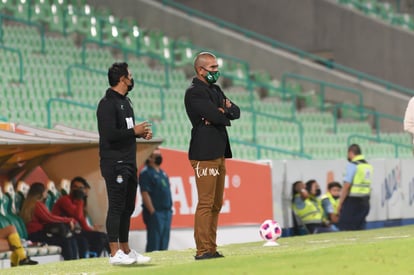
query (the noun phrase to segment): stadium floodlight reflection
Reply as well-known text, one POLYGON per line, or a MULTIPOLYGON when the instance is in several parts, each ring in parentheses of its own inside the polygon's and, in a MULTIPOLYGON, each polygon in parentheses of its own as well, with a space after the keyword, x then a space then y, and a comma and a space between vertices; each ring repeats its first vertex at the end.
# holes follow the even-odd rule
POLYGON ((217 58, 217 62, 220 68, 221 67, 223 66, 223 59, 221 58, 217 58))
POLYGON ((133 36, 135 37, 139 37, 140 34, 138 26, 133 26, 133 36))
POLYGON ((112 36, 114 37, 118 37, 118 31, 116 26, 112 26, 112 36))
POLYGON ((186 48, 186 56, 187 58, 191 58, 193 56, 192 51, 192 49, 190 48, 186 48))
POLYGON ((115 21, 115 17, 113 15, 109 15, 108 20, 110 24, 113 24, 115 21))
POLYGON ((74 14, 73 7, 70 3, 67 7, 68 13, 69 15, 73 15, 74 14))
POLYGON ((165 48, 164 51, 164 57, 167 59, 171 58, 170 57, 170 53, 169 49, 165 48))
POLYGON ((97 31, 96 26, 92 26, 91 29, 91 35, 94 37, 98 36, 97 35, 97 31))
POLYGON ((89 5, 85 5, 84 7, 84 11, 86 15, 89 15, 91 13, 91 9, 89 5))

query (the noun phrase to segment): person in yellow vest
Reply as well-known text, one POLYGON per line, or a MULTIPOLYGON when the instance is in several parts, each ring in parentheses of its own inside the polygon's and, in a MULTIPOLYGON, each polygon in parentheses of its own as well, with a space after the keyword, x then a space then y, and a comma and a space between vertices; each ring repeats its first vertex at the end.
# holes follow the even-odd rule
POLYGON ((343 187, 340 195, 338 209, 339 217, 338 228, 341 230, 361 230, 365 229, 366 223, 366 216, 368 215, 370 208, 369 199, 370 201, 371 186, 373 174, 373 167, 367 162, 362 154, 360 146, 357 144, 351 144, 348 149, 348 159, 349 163, 347 164, 343 187))
POLYGON ((323 217, 323 212, 320 201, 317 196, 320 196, 321 192, 319 185, 315 180, 309 180, 306 185, 301 181, 295 182, 292 186, 292 209, 296 218, 305 226, 307 230, 310 234, 330 232, 334 232, 333 231, 328 224, 324 222, 323 217))
POLYGON ((339 202, 339 198, 342 186, 339 182, 330 182, 327 187, 327 191, 321 198, 321 203, 323 210, 324 214, 324 218, 330 222, 332 230, 338 231, 337 224, 339 219, 338 208, 339 202))

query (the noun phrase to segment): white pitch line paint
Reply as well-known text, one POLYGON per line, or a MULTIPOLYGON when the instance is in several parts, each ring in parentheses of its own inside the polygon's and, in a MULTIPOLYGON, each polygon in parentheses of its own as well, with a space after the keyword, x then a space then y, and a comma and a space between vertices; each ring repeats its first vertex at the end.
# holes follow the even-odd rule
POLYGON ((310 243, 327 243, 332 241, 330 240, 311 240, 306 242, 310 243))
POLYGON ((402 238, 406 238, 411 236, 409 235, 400 235, 398 236, 383 236, 375 237, 375 239, 391 239, 402 238))

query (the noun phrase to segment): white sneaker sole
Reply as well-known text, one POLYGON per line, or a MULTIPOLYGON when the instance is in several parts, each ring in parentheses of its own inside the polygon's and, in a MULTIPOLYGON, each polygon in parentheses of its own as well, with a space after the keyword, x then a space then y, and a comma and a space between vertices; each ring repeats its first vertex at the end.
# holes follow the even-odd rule
POLYGON ((150 262, 151 260, 151 258, 147 257, 149 258, 140 259, 136 260, 136 262, 134 263, 139 264, 145 264, 150 262))
POLYGON ((113 265, 130 265, 135 263, 135 261, 121 262, 113 262, 109 261, 110 264, 113 265))

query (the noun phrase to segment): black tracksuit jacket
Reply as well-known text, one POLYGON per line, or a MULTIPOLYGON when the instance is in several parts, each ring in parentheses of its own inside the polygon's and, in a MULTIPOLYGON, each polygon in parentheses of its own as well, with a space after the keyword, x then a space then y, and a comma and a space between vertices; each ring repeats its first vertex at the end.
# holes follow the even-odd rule
POLYGON ((106 92, 105 96, 100 100, 96 113, 97 117, 99 136, 99 149, 101 165, 109 165, 111 166, 117 163, 122 163, 136 165, 136 138, 133 127, 135 123, 132 105, 129 98, 120 94, 109 88, 106 92))

